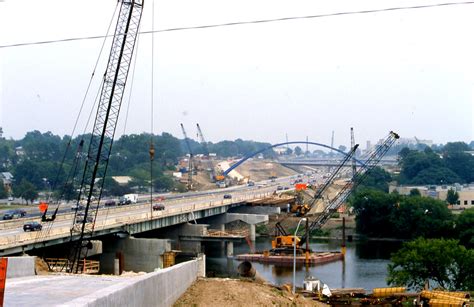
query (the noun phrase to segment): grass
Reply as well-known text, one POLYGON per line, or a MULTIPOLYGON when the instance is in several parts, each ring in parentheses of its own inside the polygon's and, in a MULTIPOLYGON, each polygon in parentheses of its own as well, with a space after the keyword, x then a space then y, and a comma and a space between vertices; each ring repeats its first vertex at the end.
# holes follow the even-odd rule
POLYGON ((1 206, 0 204, 0 210, 15 209, 24 207, 24 205, 17 204, 7 205, 2 204, 1 206))

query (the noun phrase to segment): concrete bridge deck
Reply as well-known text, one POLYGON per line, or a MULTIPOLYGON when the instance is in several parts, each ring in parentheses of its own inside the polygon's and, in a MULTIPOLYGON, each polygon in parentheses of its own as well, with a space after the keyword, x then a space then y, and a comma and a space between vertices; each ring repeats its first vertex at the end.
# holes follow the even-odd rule
MULTIPOLYGON (((275 185, 270 185, 264 188, 249 188, 239 191, 233 190, 231 199, 223 199, 222 195, 225 191, 219 194, 170 200, 165 202, 165 211, 152 211, 150 204, 145 204, 133 206, 114 207, 100 210, 95 224, 94 237, 115 233, 123 232, 131 235, 143 232, 225 213, 231 207, 241 203, 268 197, 275 189, 275 185)), ((23 223, 28 220, 39 220, 39 218, 22 219, 6 223, 0 223, 0 255, 10 255, 37 248, 45 247, 70 241, 70 231, 73 221, 73 214, 59 215, 54 223, 44 223, 42 232, 24 232, 22 228, 23 223)), ((76 235, 71 238, 76 240, 76 235)))

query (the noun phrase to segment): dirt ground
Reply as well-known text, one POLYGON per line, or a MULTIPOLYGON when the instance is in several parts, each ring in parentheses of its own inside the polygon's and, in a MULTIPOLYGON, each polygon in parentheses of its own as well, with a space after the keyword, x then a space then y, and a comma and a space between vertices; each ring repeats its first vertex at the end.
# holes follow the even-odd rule
MULTIPOLYGON (((268 180, 270 176, 274 175, 278 177, 289 176, 297 174, 296 172, 288 168, 276 163, 270 161, 262 160, 249 160, 239 166, 235 170, 243 176, 250 178, 250 180, 255 181, 268 180)), ((193 182, 195 189, 200 191, 204 190, 215 189, 216 187, 215 183, 211 183, 209 172, 205 170, 204 166, 206 166, 203 161, 201 168, 204 168, 195 175, 193 177, 193 182)), ((218 163, 218 161, 211 161, 214 165, 218 163)))
POLYGON ((274 175, 278 177, 289 176, 297 174, 296 172, 288 168, 276 163, 270 161, 260 160, 248 160, 237 168, 235 169, 244 176, 249 176, 251 181, 255 181, 268 180, 270 176, 274 175))
POLYGON ((329 306, 298 295, 295 297, 285 289, 281 290, 273 286, 245 280, 210 278, 203 278, 197 280, 178 300, 174 305, 175 307, 188 306, 214 306, 219 307, 226 306, 329 306))

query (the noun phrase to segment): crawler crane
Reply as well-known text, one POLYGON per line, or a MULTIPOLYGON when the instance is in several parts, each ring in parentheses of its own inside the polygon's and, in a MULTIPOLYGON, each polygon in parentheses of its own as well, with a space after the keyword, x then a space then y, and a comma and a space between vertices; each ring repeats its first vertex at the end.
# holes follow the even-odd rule
POLYGON ((92 246, 91 240, 94 232, 99 205, 102 196, 103 186, 117 123, 124 93, 129 70, 137 37, 143 10, 144 0, 121 0, 119 12, 106 70, 103 76, 103 81, 94 124, 88 147, 88 151, 76 204, 85 203, 84 209, 76 212, 71 230, 71 247, 66 266, 66 271, 74 273, 82 273, 85 269, 82 265, 82 259, 86 259, 88 251, 92 246))
MULTIPOLYGON (((304 251, 302 246, 305 241, 306 243, 307 235, 310 235, 313 230, 323 226, 334 212, 341 206, 355 189, 365 178, 375 166, 379 163, 382 158, 399 137, 395 132, 391 131, 387 137, 369 153, 364 165, 357 169, 357 170, 351 181, 347 182, 337 194, 326 206, 323 212, 316 217, 311 223, 306 231, 305 235, 300 238, 297 236, 288 234, 281 225, 277 226, 279 233, 272 242, 272 248, 270 251, 271 254, 289 254, 293 253, 294 243, 300 255, 304 251)), ((306 254, 309 254, 310 250, 306 249, 306 254)))

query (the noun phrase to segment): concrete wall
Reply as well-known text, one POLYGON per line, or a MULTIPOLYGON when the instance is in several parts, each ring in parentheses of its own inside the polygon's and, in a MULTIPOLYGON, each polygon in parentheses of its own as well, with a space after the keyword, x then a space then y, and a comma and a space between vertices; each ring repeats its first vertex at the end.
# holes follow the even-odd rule
POLYGON ((20 257, 8 257, 7 274, 7 278, 21 277, 30 276, 35 276, 35 262, 36 256, 22 256, 20 257))
POLYGON ((205 261, 205 256, 198 258, 198 259, 178 264, 172 267, 147 274, 141 277, 121 283, 83 297, 67 302, 71 306, 105 307, 120 306, 172 306, 175 301, 185 292, 198 277, 203 276, 201 269, 205 267, 201 264, 205 261))
POLYGON ((121 239, 109 240, 109 242, 104 242, 104 251, 100 257, 101 267, 101 273, 106 274, 110 274, 114 273, 114 261, 117 252, 122 252, 124 259, 124 271, 145 272, 152 272, 157 268, 163 267, 162 258, 163 253, 171 250, 171 245, 168 239, 158 239, 138 238, 128 237, 121 239))

